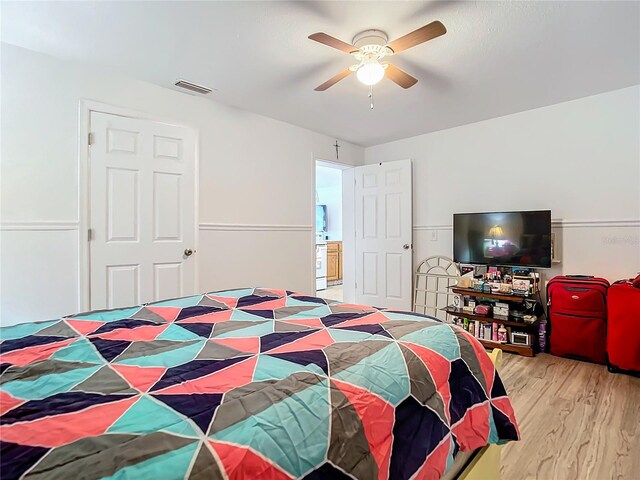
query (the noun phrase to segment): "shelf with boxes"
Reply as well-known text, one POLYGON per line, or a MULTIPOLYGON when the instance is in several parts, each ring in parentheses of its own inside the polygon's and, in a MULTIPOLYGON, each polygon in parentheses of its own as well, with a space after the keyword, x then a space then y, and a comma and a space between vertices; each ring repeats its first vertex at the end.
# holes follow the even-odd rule
MULTIPOLYGON (((510 283, 496 281, 501 275, 495 273, 481 280, 467 278, 461 281, 458 286, 450 287, 455 295, 454 304, 442 309, 450 316, 452 322, 462 326, 478 339, 487 348, 500 348, 505 351, 531 357, 539 348, 539 330, 547 328, 541 303, 536 299, 538 292, 539 276, 533 272, 524 282, 510 283)), ((516 276, 506 275, 508 281, 516 276)), ((519 278, 524 277, 524 272, 520 272, 519 278)))

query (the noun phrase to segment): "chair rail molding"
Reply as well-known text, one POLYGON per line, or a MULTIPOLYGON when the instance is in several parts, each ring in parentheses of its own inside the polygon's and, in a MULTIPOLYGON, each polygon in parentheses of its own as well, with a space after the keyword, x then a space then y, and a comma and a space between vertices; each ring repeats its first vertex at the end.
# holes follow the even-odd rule
POLYGON ((74 231, 79 229, 79 221, 13 221, 11 222, 0 222, 0 231, 74 231))
MULTIPOLYGON (((552 228, 612 228, 625 227, 640 228, 640 219, 630 220, 568 220, 556 219, 552 221, 552 228)), ((422 225, 418 224, 413 226, 413 231, 446 230, 453 230, 453 224, 435 224, 431 225, 427 224, 422 225)))
POLYGON ((312 231, 313 227, 312 225, 279 224, 246 224, 224 223, 199 223, 199 230, 210 231, 266 231, 303 232, 308 232, 312 231))

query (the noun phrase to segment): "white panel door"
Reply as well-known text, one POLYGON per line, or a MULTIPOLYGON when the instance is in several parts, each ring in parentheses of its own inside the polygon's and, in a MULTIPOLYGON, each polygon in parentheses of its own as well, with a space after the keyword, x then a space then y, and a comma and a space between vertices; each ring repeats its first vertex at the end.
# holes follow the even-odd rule
POLYGON ((195 249, 195 135, 189 128, 97 112, 91 112, 90 127, 92 139, 90 150, 90 289, 91 309, 117 308, 195 293, 195 260, 188 252, 195 249))
POLYGON ((355 168, 355 203, 356 303, 405 310, 411 310, 412 296, 412 173, 410 159, 364 166, 355 168))

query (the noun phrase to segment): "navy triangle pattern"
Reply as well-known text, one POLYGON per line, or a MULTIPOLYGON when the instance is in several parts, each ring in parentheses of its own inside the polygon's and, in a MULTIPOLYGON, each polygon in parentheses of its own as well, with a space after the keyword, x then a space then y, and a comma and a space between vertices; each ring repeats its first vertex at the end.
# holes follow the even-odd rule
POLYGON ((315 330, 310 330, 295 332, 284 332, 268 334, 260 338, 260 352, 265 352, 286 344, 313 333, 314 333, 320 330, 314 329, 315 330))
POLYGON ((0 439, 0 451, 2 451, 0 458, 0 469, 3 478, 19 478, 48 452, 50 451, 50 448, 23 445, 2 441, 0 439))
POLYGON ((190 395, 154 395, 155 398, 161 401, 173 409, 193 420, 202 431, 206 434, 210 423, 216 410, 222 401, 223 394, 192 394, 190 395))
POLYGON ((183 323, 179 324, 175 324, 197 335, 205 338, 209 338, 213 329, 214 325, 213 323, 183 323))
POLYGON ((42 417, 56 415, 73 412, 92 406, 120 400, 134 396, 131 394, 109 394, 107 395, 95 393, 75 392, 65 392, 53 395, 41 400, 30 400, 14 408, 0 417, 0 424, 9 424, 34 420, 42 417))
POLYGON ((127 341, 123 340, 107 340, 99 338, 90 338, 90 342, 94 345, 100 354, 106 361, 110 362, 124 351, 132 342, 127 341))
POLYGON ((324 299, 316 297, 313 297, 301 295, 295 295, 290 297, 293 298, 293 299, 304 302, 321 304, 322 305, 326 305, 327 303, 324 299))
POLYGON ((439 416, 432 410, 420 404, 413 396, 410 396, 397 406, 393 431, 394 440, 391 459, 390 474, 389 479, 407 480, 413 476, 419 468, 423 465, 428 454, 432 452, 436 447, 449 432, 449 427, 443 423, 439 416))
POLYGON ((451 364, 451 371, 449 379, 451 398, 449 407, 452 425, 458 422, 472 406, 481 403, 487 400, 484 390, 476 378, 471 372, 465 362, 461 358, 454 360, 451 364))
POLYGON ((238 301, 236 308, 241 308, 258 304, 270 301, 279 298, 275 296, 266 296, 248 295, 250 296, 241 297, 238 301))
POLYGON ((314 364, 318 366, 328 375, 328 370, 327 359, 322 350, 309 350, 307 351, 300 351, 287 353, 271 354, 269 355, 271 356, 295 363, 302 365, 314 364))
POLYGON ((327 479, 336 480, 352 480, 353 477, 347 475, 343 472, 329 463, 324 463, 318 468, 314 470, 305 476, 302 480, 323 480, 327 479))
POLYGON ((499 438, 518 438, 518 433, 515 426, 511 422, 507 416, 491 404, 491 408, 497 433, 499 438))
POLYGON ((114 330, 119 329, 128 329, 128 330, 143 326, 157 326, 157 323, 145 320, 135 319, 123 319, 107 323, 103 325, 92 333, 92 335, 97 335, 107 333, 114 330))
POLYGON ((211 306, 197 305, 196 306, 186 307, 181 310, 180 313, 176 319, 176 321, 183 319, 188 318, 205 315, 211 313, 220 312, 226 309, 211 306))
POLYGON ((51 336, 42 336, 33 335, 15 339, 2 341, 1 348, 2 353, 7 353, 15 350, 57 342, 68 339, 67 337, 51 336))
POLYGON ((348 312, 346 313, 334 313, 321 318, 322 323, 327 327, 330 327, 341 323, 346 321, 364 317, 370 314, 372 312, 357 313, 359 312, 348 312))
POLYGON ((349 326, 341 328, 343 330, 348 330, 364 332, 372 334, 375 334, 388 337, 392 339, 394 338, 379 324, 367 324, 365 325, 361 325, 349 326))
POLYGON ((494 379, 494 380, 491 392, 491 398, 496 398, 504 396, 508 395, 507 394, 505 388, 500 377, 496 375, 494 379))
POLYGON ((150 390, 155 391, 171 386, 208 375, 215 372, 246 359, 249 356, 243 356, 221 360, 196 360, 168 369, 161 378, 150 390))

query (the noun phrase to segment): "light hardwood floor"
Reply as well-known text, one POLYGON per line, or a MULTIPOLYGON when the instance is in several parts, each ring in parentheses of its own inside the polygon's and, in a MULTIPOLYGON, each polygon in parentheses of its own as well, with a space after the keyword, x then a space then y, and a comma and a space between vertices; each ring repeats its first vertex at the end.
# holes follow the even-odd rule
POLYGON ((522 440, 505 445, 502 449, 502 480, 601 480, 616 479, 631 480, 640 479, 640 379, 625 375, 609 373, 606 367, 543 354, 530 358, 504 354, 501 376, 513 403, 522 440))
POLYGON ((340 285, 329 286, 326 290, 318 292, 318 297, 325 298, 338 301, 343 301, 343 284, 338 284, 340 285))

